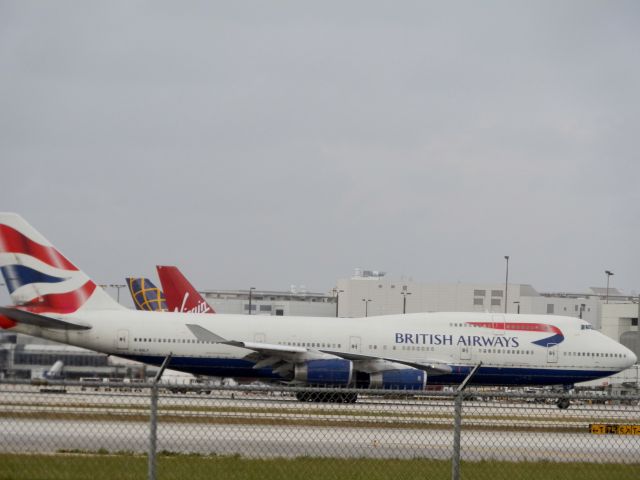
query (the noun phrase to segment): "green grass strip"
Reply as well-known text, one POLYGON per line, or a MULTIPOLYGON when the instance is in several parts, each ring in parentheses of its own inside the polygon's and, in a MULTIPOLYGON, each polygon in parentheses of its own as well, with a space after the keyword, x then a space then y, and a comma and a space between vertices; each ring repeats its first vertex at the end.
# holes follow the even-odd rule
MULTIPOLYGON (((340 459, 320 459, 310 458, 253 460, 235 456, 225 457, 170 454, 159 454, 157 468, 158 480, 185 479, 193 480, 217 478, 228 480, 273 480, 285 478, 303 478, 307 480, 347 479, 352 480, 411 480, 415 479, 446 480, 451 479, 451 463, 447 460, 432 460, 414 459, 410 460, 340 459)), ((0 480, 109 480, 113 479, 134 480, 147 479, 147 460, 146 456, 127 454, 103 454, 97 452, 92 454, 77 453, 50 455, 0 454, 0 480)), ((640 475, 640 465, 534 462, 463 462, 461 466, 462 480, 471 479, 503 480, 525 479, 530 480, 557 478, 564 480, 601 480, 613 478, 617 480, 637 480, 640 475)))

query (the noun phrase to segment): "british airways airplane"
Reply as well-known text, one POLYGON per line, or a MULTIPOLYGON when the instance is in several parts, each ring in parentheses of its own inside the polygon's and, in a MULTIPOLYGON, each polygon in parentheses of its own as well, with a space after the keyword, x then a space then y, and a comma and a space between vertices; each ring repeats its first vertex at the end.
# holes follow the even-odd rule
MULTIPOLYGON (((480 366, 471 380, 475 385, 560 385, 568 387, 576 383, 608 376, 632 366, 638 360, 630 350, 591 328, 589 323, 572 317, 481 313, 421 313, 358 318, 269 317, 249 315, 135 311, 122 307, 74 265, 18 214, 0 213, 0 265, 14 305, 0 308, 0 327, 6 329, 159 366, 170 353, 169 368, 195 374, 250 380, 259 379, 302 385, 423 390, 429 384, 460 384, 474 367, 480 366)), ((343 401, 355 401, 351 395, 343 401)))

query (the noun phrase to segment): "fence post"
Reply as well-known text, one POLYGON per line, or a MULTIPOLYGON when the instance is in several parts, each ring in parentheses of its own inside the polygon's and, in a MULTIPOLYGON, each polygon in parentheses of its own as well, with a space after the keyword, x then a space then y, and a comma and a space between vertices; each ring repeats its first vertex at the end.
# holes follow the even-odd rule
POLYGON ((150 414, 150 433, 149 442, 148 465, 148 480, 156 480, 156 459, 157 437, 157 417, 158 395, 158 387, 157 382, 154 381, 150 390, 151 397, 150 414))
POLYGON ((151 390, 150 417, 150 431, 149 442, 148 465, 148 480, 156 480, 157 434, 157 420, 158 398, 159 392, 158 383, 164 371, 168 365, 172 356, 171 351, 164 360, 152 383, 151 390))
POLYGON ((462 404, 464 396, 464 390, 478 371, 482 365, 482 362, 478 362, 469 372, 465 378, 458 387, 456 391, 454 406, 454 430, 452 463, 452 480, 459 480, 460 476, 460 448, 462 416, 462 404))
POLYGON ((454 400, 454 420, 453 441, 452 464, 452 480, 460 480, 460 464, 461 436, 462 414, 462 410, 464 391, 457 391, 454 400))

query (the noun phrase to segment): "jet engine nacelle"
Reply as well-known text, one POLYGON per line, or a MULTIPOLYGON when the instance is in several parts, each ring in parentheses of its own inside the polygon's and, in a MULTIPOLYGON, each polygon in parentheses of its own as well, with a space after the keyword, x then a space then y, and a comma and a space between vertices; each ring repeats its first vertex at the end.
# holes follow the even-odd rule
POLYGON ((370 374, 370 388, 394 389, 413 390, 424 390, 426 386, 427 375, 425 371, 408 367, 407 369, 391 370, 373 373, 370 374))
POLYGON ((351 361, 340 359, 321 359, 317 360, 311 360, 304 363, 295 364, 294 378, 299 381, 304 382, 310 385, 336 385, 345 386, 350 384, 353 376, 353 365, 351 361))

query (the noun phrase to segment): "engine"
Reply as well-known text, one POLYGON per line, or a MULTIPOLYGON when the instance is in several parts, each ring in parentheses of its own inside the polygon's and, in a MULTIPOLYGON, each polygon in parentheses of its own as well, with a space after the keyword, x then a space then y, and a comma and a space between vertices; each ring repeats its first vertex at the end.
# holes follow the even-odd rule
POLYGON ((370 379, 369 388, 413 390, 424 390, 426 385, 427 376, 425 372, 421 370, 412 368, 391 370, 380 372, 370 374, 370 379))
POLYGON ((353 365, 351 361, 340 359, 321 359, 317 360, 313 360, 295 365, 294 378, 296 380, 304 382, 310 385, 336 385, 345 386, 351 383, 353 372, 353 365))

